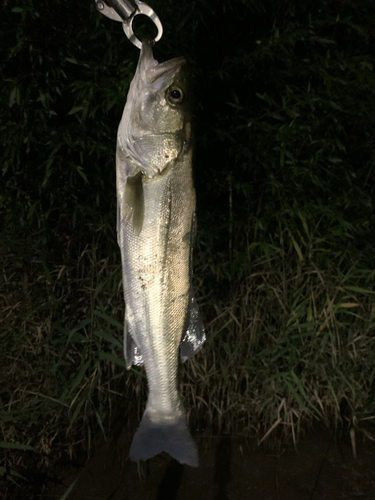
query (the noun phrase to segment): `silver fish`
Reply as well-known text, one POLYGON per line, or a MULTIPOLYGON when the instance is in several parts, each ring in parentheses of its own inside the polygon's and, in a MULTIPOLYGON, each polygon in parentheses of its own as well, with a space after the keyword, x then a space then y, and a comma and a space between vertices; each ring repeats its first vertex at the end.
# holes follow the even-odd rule
POLYGON ((184 361, 199 351, 205 339, 204 329, 192 291, 192 251, 195 229, 195 192, 192 175, 191 107, 184 59, 180 57, 159 64, 153 57, 151 42, 144 42, 135 75, 131 83, 117 137, 116 170, 118 242, 121 250, 125 305, 124 351, 127 367, 145 364, 149 390, 147 405, 142 420, 131 445, 129 457, 133 460, 144 460, 164 451, 180 462, 194 466, 198 465, 197 449, 188 429, 186 415, 178 389, 178 356, 184 361))

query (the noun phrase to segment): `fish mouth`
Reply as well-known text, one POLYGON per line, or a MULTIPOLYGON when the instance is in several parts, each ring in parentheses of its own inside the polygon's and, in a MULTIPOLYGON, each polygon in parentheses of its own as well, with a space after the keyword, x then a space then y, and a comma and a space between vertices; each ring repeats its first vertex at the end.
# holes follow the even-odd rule
POLYGON ((145 76, 147 83, 151 85, 161 78, 163 80, 178 73, 182 65, 186 63, 185 57, 180 56, 161 63, 154 59, 152 49, 153 45, 153 41, 144 41, 142 46, 139 63, 142 72, 145 76))

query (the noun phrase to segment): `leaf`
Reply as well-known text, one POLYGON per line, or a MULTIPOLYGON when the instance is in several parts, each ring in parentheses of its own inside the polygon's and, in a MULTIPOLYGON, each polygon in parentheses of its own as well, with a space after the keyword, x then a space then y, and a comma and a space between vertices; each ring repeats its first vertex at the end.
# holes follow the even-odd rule
POLYGON ((310 323, 312 322, 312 310, 311 303, 308 307, 307 314, 307 322, 310 323))
POLYGON ((296 241, 293 236, 291 236, 292 242, 295 249, 299 257, 300 261, 304 260, 303 259, 303 255, 300 247, 296 241))
POLYGON ((361 305, 357 303, 339 303, 337 306, 337 307, 346 308, 358 307, 361 305))
POLYGON ((68 116, 71 115, 78 113, 78 112, 83 110, 83 106, 77 106, 73 107, 68 113, 68 116))
POLYGON ((65 60, 73 64, 77 65, 79 64, 77 60, 73 58, 70 57, 66 57, 65 60))
POLYGON ((82 167, 81 166, 77 166, 76 169, 78 173, 87 184, 88 182, 88 180, 85 173, 84 172, 82 167))
POLYGON ((118 339, 116 339, 113 335, 108 332, 104 331, 94 331, 94 334, 102 338, 108 342, 112 344, 121 349, 123 348, 122 344, 120 343, 118 339))
POLYGON ((293 370, 292 369, 291 374, 293 378, 296 383, 299 390, 306 400, 307 398, 306 393, 299 378, 297 376, 293 370))
POLYGON ((87 318, 83 320, 70 331, 68 337, 66 341, 65 347, 68 345, 74 334, 84 327, 92 322, 93 321, 89 318, 87 318))
POLYGON ((46 109, 48 109, 47 95, 49 98, 48 94, 46 94, 40 90, 39 91, 39 98, 38 96, 37 102, 41 102, 42 106, 46 109))
POLYGON ((95 310, 94 313, 95 314, 122 331, 124 330, 124 325, 120 323, 114 318, 110 316, 105 313, 95 310))
POLYGON ((78 476, 73 483, 72 483, 61 497, 60 500, 65 500, 67 499, 69 495, 79 478, 79 476, 78 476))
POLYGON ((86 371, 90 364, 90 361, 88 361, 82 365, 79 371, 77 376, 74 381, 70 389, 69 394, 69 395, 73 393, 76 388, 81 382, 86 372, 86 371))
POLYGON ((31 451, 35 451, 35 449, 31 446, 18 443, 8 442, 1 441, 0 444, 0 448, 12 449, 25 450, 31 451))
POLYGON ((282 167, 284 166, 285 158, 285 150, 283 149, 281 149, 280 154, 280 166, 282 167))
POLYGON ((305 408, 306 406, 299 395, 298 394, 295 389, 289 381, 288 382, 284 376, 284 382, 287 386, 289 390, 292 395, 302 408, 305 408))
POLYGON ((15 478, 19 478, 25 480, 27 479, 12 469, 7 468, 2 466, 0 466, 0 477, 4 477, 4 476, 14 484, 18 486, 19 487, 20 486, 15 479, 15 478))
POLYGON ((375 292, 371 290, 370 290, 355 286, 345 285, 347 286, 343 286, 344 289, 348 291, 351 291, 359 293, 370 294, 375 294, 375 292))
POLYGON ((261 93, 256 93, 256 96, 260 99, 269 103, 269 97, 267 95, 259 94, 261 93))
POLYGON ((84 397, 87 395, 87 391, 85 391, 83 395, 82 393, 81 399, 78 404, 76 408, 70 421, 70 427, 72 427, 82 407, 87 401, 88 400, 84 397))
POLYGON ((109 353, 103 352, 99 352, 99 359, 110 361, 122 367, 122 368, 126 368, 126 364, 124 360, 116 357, 109 353))
POLYGON ((14 104, 16 100, 17 88, 18 87, 14 87, 11 92, 10 94, 9 101, 9 107, 11 108, 14 104))
POLYGON ((228 105, 236 109, 240 110, 244 109, 243 107, 235 103, 229 102, 227 102, 228 105))
POLYGON ((106 283, 106 281, 104 281, 100 283, 95 289, 94 295, 94 299, 96 298, 98 294, 102 291, 103 288, 106 283))
POLYGON ((97 419, 98 422, 105 440, 106 440, 106 435, 102 420, 100 415, 96 409, 95 408, 95 412, 97 419))
POLYGON ((338 111, 343 111, 341 107, 339 105, 332 101, 329 101, 329 103, 331 106, 332 107, 335 109, 340 110, 338 111))
POLYGON ((337 397, 335 393, 331 382, 329 381, 331 380, 327 380, 328 386, 331 392, 336 403, 337 409, 340 410, 339 401, 338 403, 337 397))
POLYGON ((323 45, 327 45, 327 44, 331 45, 335 45, 336 43, 334 40, 320 37, 316 36, 311 37, 311 40, 314 41, 321 43, 323 45))
POLYGON ((328 161, 330 161, 330 162, 335 164, 337 163, 341 163, 342 161, 342 159, 335 157, 330 156, 328 157, 328 161))

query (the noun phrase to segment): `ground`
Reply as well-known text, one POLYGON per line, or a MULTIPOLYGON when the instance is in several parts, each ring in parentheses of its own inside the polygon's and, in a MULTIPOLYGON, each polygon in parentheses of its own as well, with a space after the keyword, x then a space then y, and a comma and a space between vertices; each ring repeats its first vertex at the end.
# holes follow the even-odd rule
POLYGON ((221 436, 209 438, 202 435, 197 438, 201 463, 197 469, 181 465, 166 455, 160 455, 139 467, 127 459, 131 436, 129 432, 124 431, 116 440, 110 440, 100 445, 87 465, 79 470, 73 468, 63 472, 59 483, 51 486, 42 496, 47 500, 60 499, 71 484, 75 482, 67 500, 246 500, 375 500, 375 442, 356 435, 356 457, 354 459, 350 436, 338 438, 336 433, 317 430, 299 441, 298 447, 287 446, 277 453, 269 451, 239 437, 221 436))

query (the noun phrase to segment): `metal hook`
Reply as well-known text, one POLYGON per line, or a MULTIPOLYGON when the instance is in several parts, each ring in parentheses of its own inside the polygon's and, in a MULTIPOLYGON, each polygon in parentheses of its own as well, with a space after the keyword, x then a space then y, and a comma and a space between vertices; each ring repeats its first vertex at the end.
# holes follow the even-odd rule
POLYGON ((142 42, 134 35, 132 24, 136 15, 145 15, 151 19, 155 25, 158 31, 155 41, 156 42, 160 39, 163 33, 162 25, 158 17, 151 7, 150 7, 145 3, 140 0, 95 0, 96 6, 99 11, 107 17, 113 20, 118 21, 123 23, 123 30, 130 41, 141 50, 142 42))

